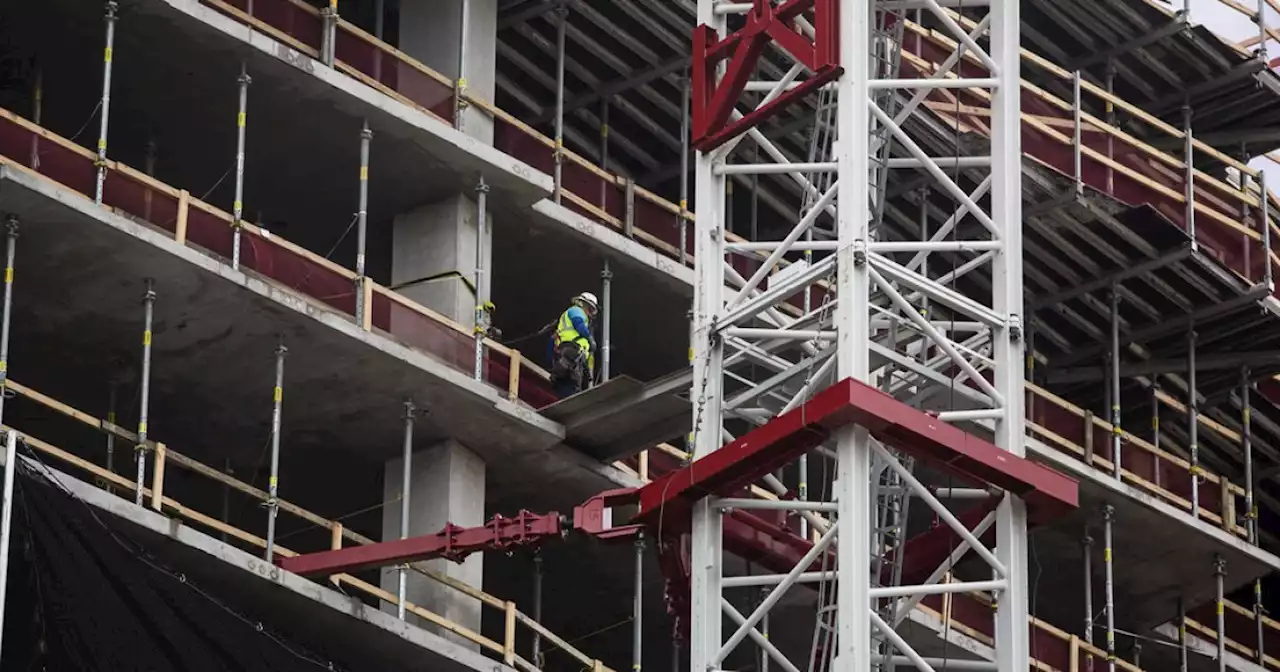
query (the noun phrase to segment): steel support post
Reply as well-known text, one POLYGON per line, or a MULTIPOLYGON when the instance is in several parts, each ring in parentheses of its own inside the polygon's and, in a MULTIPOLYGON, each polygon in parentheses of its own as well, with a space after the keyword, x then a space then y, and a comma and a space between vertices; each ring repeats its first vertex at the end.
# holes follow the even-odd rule
MULTIPOLYGON (((385 0, 375 0, 374 7, 375 16, 374 19, 374 36, 380 40, 384 39, 386 9, 385 8, 385 0)), ((376 49, 374 63, 374 80, 381 82, 382 78, 382 69, 384 52, 380 49, 376 49)))
POLYGON ((1189 666, 1187 624, 1186 626, 1187 619, 1184 598, 1180 596, 1178 600, 1178 611, 1179 615, 1178 628, 1178 639, 1180 666, 1180 672, 1188 672, 1189 666))
POLYGON ((143 351, 140 385, 140 405, 138 431, 138 442, 135 448, 136 472, 135 503, 140 506, 143 504, 146 466, 148 423, 152 353, 152 330, 154 318, 154 305, 156 298, 153 279, 148 278, 145 282, 146 287, 143 298, 144 310, 143 351))
POLYGON ((1253 614, 1255 626, 1256 645, 1255 650, 1255 661, 1260 665, 1265 665, 1266 657, 1266 652, 1264 633, 1265 632, 1264 625, 1265 609, 1262 602, 1262 589, 1261 578, 1254 580, 1253 593, 1254 600, 1253 609, 1253 614))
POLYGON ((6 261, 4 277, 4 296, 3 311, 0 315, 0 421, 3 421, 4 407, 4 400, 7 395, 9 345, 11 329, 13 298, 13 285, 16 250, 16 244, 19 228, 19 220, 17 216, 10 214, 6 221, 6 261))
POLYGON ((245 166, 248 88, 251 83, 251 78, 247 73, 247 66, 242 61, 240 74, 237 79, 238 89, 237 140, 233 207, 232 212, 233 224, 232 268, 239 270, 241 256, 241 243, 243 216, 243 195, 245 166))
MULTIPOLYGON (((1113 58, 1108 56, 1106 61, 1105 74, 1105 87, 1108 94, 1114 94, 1114 83, 1116 74, 1116 69, 1113 58)), ((1115 127, 1115 107, 1109 96, 1105 104, 1105 119, 1107 126, 1115 127)), ((1108 194, 1114 194, 1114 170, 1109 161, 1106 170, 1106 189, 1108 194)), ((1114 143, 1113 134, 1107 133, 1107 158, 1114 161, 1114 143)))
POLYGON ((372 306, 366 306, 364 287, 370 281, 366 275, 368 190, 370 158, 370 149, 373 133, 366 120, 362 125, 360 136, 359 198, 356 216, 357 220, 356 283, 355 291, 356 297, 356 317, 358 324, 366 324, 365 311, 372 310, 372 306))
POLYGON ((1104 526, 1104 554, 1105 582, 1104 586, 1105 596, 1106 624, 1106 650, 1108 657, 1108 672, 1114 672, 1117 664, 1115 636, 1113 557, 1113 533, 1114 507, 1110 504, 1105 504, 1103 508, 1104 526))
POLYGON ((566 38, 568 7, 562 4, 555 8, 556 22, 556 80, 554 136, 554 199, 557 204, 562 202, 563 172, 565 87, 566 38))
POLYGON ((474 332, 475 351, 474 356, 474 378, 479 381, 484 379, 484 342, 490 326, 490 312, 492 308, 490 301, 488 274, 484 262, 485 245, 484 241, 487 229, 487 199, 490 187, 481 175, 475 188, 477 209, 476 234, 475 286, 476 302, 474 332))
MULTIPOLYGON (((405 400, 404 405, 404 421, 402 451, 402 485, 400 509, 400 539, 408 538, 410 530, 409 526, 412 482, 412 455, 415 415, 416 408, 412 400, 405 400)), ((406 611, 408 563, 404 563, 398 569, 397 606, 397 615, 400 620, 405 620, 406 611)))
POLYGON ((13 495, 17 466, 17 456, 16 452, 17 436, 15 430, 7 430, 5 438, 5 457, 2 499, 0 503, 3 509, 0 513, 0 651, 3 651, 3 636, 4 618, 7 609, 7 583, 11 538, 13 512, 15 499, 13 495))
MULTIPOLYGON (((541 623, 543 607, 543 559, 535 549, 533 559, 534 566, 533 583, 533 598, 532 617, 535 622, 541 623)), ((532 634, 531 651, 531 660, 535 668, 542 669, 543 664, 542 657, 542 644, 540 631, 534 629, 532 634)))
MULTIPOLYGON (((1258 181, 1260 190, 1261 214, 1262 229, 1261 233, 1264 247, 1263 253, 1264 259, 1270 260, 1272 247, 1271 234, 1269 194, 1266 187, 1265 171, 1258 171, 1258 181)), ((1268 262, 1264 264, 1264 280, 1268 288, 1274 290, 1274 280, 1272 264, 1268 262)))
POLYGON ((1193 249, 1198 247, 1196 231, 1195 208, 1195 187, 1194 146, 1192 123, 1192 110, 1188 100, 1182 107, 1184 123, 1184 161, 1185 165, 1184 184, 1185 216, 1187 233, 1190 238, 1193 249))
POLYGON ((1093 539, 1086 529, 1082 544, 1084 588, 1084 641, 1093 645, 1094 637, 1094 615, 1093 592, 1092 557, 1093 539))
MULTIPOLYGON (((154 177, 158 153, 158 149, 157 144, 154 139, 148 139, 144 149, 144 173, 150 177, 154 177)), ((144 220, 151 221, 153 207, 154 193, 148 186, 144 192, 144 212, 143 216, 144 220)))
POLYGON ((288 350, 281 340, 275 351, 275 374, 273 392, 273 406, 271 426, 271 454, 268 487, 268 499, 266 503, 268 511, 266 545, 264 557, 268 563, 273 562, 274 552, 276 521, 279 507, 278 496, 278 486, 283 389, 284 362, 288 350))
POLYGON ((1221 556, 1216 556, 1214 563, 1215 585, 1216 593, 1215 600, 1216 622, 1216 653, 1218 672, 1226 672, 1227 668, 1225 656, 1225 643, 1226 639, 1225 630, 1225 601, 1224 588, 1225 562, 1221 556))
MULTIPOLYGON (((108 384, 108 401, 107 422, 113 426, 117 424, 117 407, 119 382, 113 377, 108 384)), ((105 432, 106 454, 106 467, 108 471, 114 473, 115 434, 111 432, 105 432)))
POLYGON ((687 264, 687 235, 688 221, 686 213, 688 212, 689 155, 691 136, 690 108, 691 84, 691 78, 687 75, 684 79, 682 100, 680 169, 679 202, 679 213, 677 219, 679 234, 679 260, 682 265, 687 264))
POLYGON ((1257 513, 1255 509, 1255 486, 1252 444, 1250 392, 1250 367, 1244 366, 1241 371, 1240 401, 1241 409, 1241 437, 1244 460, 1245 496, 1247 531, 1250 543, 1257 545, 1258 541, 1257 528, 1257 513))
POLYGON ((1187 399, 1191 489, 1191 511, 1193 518, 1199 519, 1199 484, 1202 471, 1199 462, 1198 429, 1199 422, 1198 415, 1198 401, 1196 359, 1196 347, 1197 335, 1193 327, 1188 333, 1188 371, 1187 375, 1188 395, 1187 399))
POLYGON ((1119 307, 1121 298, 1118 289, 1113 286, 1110 296, 1110 332, 1111 364, 1110 379, 1111 447, 1113 466, 1113 476, 1117 479, 1122 479, 1122 455, 1121 410, 1121 386, 1120 375, 1121 363, 1119 307))
POLYGON ((1081 72, 1077 69, 1073 74, 1073 167, 1075 183, 1075 194, 1077 198, 1083 195, 1082 150, 1082 110, 1081 87, 1081 72))
MULTIPOLYGON (((1151 443, 1158 451, 1160 448, 1161 441, 1160 422, 1160 409, 1161 405, 1160 396, 1161 389, 1159 384, 1158 375, 1152 377, 1151 393, 1152 413, 1151 420, 1152 436, 1151 443)), ((1160 469, 1154 469, 1154 481, 1158 486, 1160 483, 1160 469)))
POLYGON ((105 15, 106 33, 104 53, 102 91, 100 106, 100 130, 97 144, 95 202, 101 205, 103 198, 107 167, 107 148, 112 82, 113 53, 115 42, 115 33, 118 5, 117 0, 107 0, 105 7, 105 15))
POLYGON ((643 535, 640 535, 634 543, 634 572, 635 580, 633 600, 632 639, 632 672, 640 672, 642 668, 643 630, 643 564, 645 543, 643 535))
POLYGON ((322 21, 322 31, 320 55, 323 64, 329 67, 334 67, 336 59, 336 38, 339 15, 338 10, 338 0, 329 0, 328 6, 321 9, 320 13, 322 21))
POLYGON ((459 24, 458 70, 458 78, 456 83, 454 99, 454 116, 455 128, 460 131, 465 131, 465 111, 468 104, 466 96, 467 83, 466 78, 467 50, 469 45, 470 17, 470 0, 461 0, 459 24))
POLYGON ((608 258, 604 258, 603 268, 600 275, 602 283, 601 306, 601 343, 600 378, 601 382, 606 382, 610 379, 611 363, 611 319, 612 309, 611 288, 613 276, 608 258))
MULTIPOLYGON (((42 124, 43 112, 43 67, 37 66, 35 71, 32 95, 32 121, 38 126, 42 124)), ((39 151, 39 142, 40 138, 38 134, 32 134, 29 166, 34 170, 38 171, 40 166, 39 151)))

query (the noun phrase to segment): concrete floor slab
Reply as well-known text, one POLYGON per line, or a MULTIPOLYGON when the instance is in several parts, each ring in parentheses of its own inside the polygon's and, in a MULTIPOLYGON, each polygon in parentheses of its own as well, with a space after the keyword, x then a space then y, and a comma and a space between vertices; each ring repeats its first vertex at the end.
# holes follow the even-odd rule
POLYGON ((131 367, 140 355, 143 278, 155 278, 157 291, 151 426, 152 436, 198 458, 225 458, 251 466, 260 456, 269 415, 273 351, 281 334, 290 350, 286 365, 283 445, 285 470, 342 473, 345 464, 377 466, 400 451, 402 400, 412 397, 424 411, 417 424, 416 439, 424 444, 452 436, 483 456, 490 466, 492 490, 511 497, 544 495, 562 502, 522 501, 522 506, 564 506, 626 481, 622 474, 563 446, 563 428, 526 407, 510 402, 497 390, 385 335, 361 331, 351 320, 267 279, 231 270, 228 265, 142 225, 102 209, 85 198, 32 176, 0 168, 0 210, 16 214, 23 221, 15 296, 15 327, 11 370, 14 376, 82 408, 101 408, 100 391, 116 366, 131 367))
POLYGON ((1084 586, 1082 540, 1086 532, 1094 539, 1095 610, 1101 611, 1103 530, 1102 506, 1109 503, 1116 508, 1113 529, 1115 594, 1117 623, 1126 629, 1145 632, 1176 617, 1179 594, 1190 608, 1210 602, 1215 596, 1214 560, 1220 556, 1226 563, 1225 589, 1228 594, 1259 577, 1280 569, 1280 557, 1252 545, 1128 484, 1121 483, 1036 440, 1027 439, 1027 456, 1079 480, 1080 507, 1076 512, 1036 531, 1031 538, 1032 565, 1041 568, 1047 580, 1040 581, 1038 601, 1043 619, 1061 626, 1081 621, 1085 603, 1077 587, 1084 586))

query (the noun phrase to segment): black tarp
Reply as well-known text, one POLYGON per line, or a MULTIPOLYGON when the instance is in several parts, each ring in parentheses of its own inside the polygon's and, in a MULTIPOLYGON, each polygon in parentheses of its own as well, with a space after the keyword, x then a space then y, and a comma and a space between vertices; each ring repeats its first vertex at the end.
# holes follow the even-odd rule
MULTIPOLYGON (((0 670, 195 672, 234 670, 306 671, 371 669, 367 662, 337 659, 322 636, 285 632, 281 625, 260 621, 251 610, 236 605, 235 595, 214 595, 154 552, 156 544, 177 543, 163 540, 142 542, 136 528, 79 500, 47 476, 22 467, 16 485, 8 596, 0 670)), ((378 671, 390 669, 381 663, 378 671)))

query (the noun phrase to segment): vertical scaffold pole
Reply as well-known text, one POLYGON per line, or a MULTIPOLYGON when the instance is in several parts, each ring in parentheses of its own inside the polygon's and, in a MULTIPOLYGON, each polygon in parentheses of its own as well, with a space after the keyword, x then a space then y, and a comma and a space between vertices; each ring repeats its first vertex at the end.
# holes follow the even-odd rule
MULTIPOLYGON (((1161 439, 1160 424, 1160 396, 1161 388, 1159 382, 1158 375, 1152 376, 1151 393, 1152 413, 1151 420, 1152 436, 1151 443, 1158 451, 1160 448, 1161 439)), ((1161 469, 1154 469, 1154 481, 1158 486, 1161 482, 1160 473, 1161 469)))
POLYGON ((283 386, 284 364, 287 350, 282 338, 275 351, 275 376, 273 390, 273 404, 271 438, 271 456, 268 486, 268 497, 267 506, 268 510, 266 548, 264 558, 269 563, 273 561, 275 537, 276 520, 279 507, 278 498, 278 486, 283 386))
MULTIPOLYGON (((43 110, 43 68, 36 66, 32 95, 32 121, 38 126, 42 124, 43 110)), ((38 171, 40 166, 39 153, 39 144, 40 136, 32 133, 30 159, 30 168, 38 171)))
MULTIPOLYGON (((1271 236, 1269 194, 1266 186, 1265 171, 1259 171, 1258 180, 1260 189, 1261 215, 1262 229, 1261 233, 1263 242, 1263 255, 1264 259, 1270 260, 1272 247, 1271 236)), ((1274 289, 1274 280, 1272 264, 1268 261, 1264 266, 1264 281, 1269 289, 1274 289)))
POLYGON ((100 131, 97 146, 95 200, 97 204, 102 204, 107 165, 107 148, 111 92, 112 86, 112 67, 118 4, 115 0, 108 0, 105 6, 106 40, 104 51, 103 81, 100 105, 100 131))
POLYGON ((1199 485, 1201 470, 1199 463, 1198 428, 1198 399, 1196 369, 1196 347, 1197 335, 1193 327, 1188 333, 1188 372, 1187 376, 1188 392, 1187 401, 1191 483, 1191 512, 1193 518, 1198 519, 1200 506, 1199 499, 1199 485))
POLYGON ((1241 415, 1241 437, 1245 471, 1245 497, 1247 529, 1248 537, 1251 544, 1257 545, 1257 518, 1255 508, 1255 491, 1251 423, 1250 388, 1250 368, 1246 366, 1241 369, 1240 393, 1241 415))
POLYGON ((135 503, 140 506, 143 504, 144 495, 143 491, 145 480, 150 388, 150 379, 152 356, 152 332, 154 317, 154 305, 156 298, 153 279, 148 278, 145 282, 146 287, 143 299, 144 307, 143 356, 140 384, 140 405, 138 431, 138 441, 135 447, 136 473, 135 503))
MULTIPOLYGON (((610 101, 607 96, 602 98, 600 116, 601 121, 600 128, 600 169, 607 172, 609 168, 609 125, 610 101)), ((607 211, 607 195, 610 184, 606 181, 601 179, 600 196, 600 209, 607 211)))
POLYGON ((1180 596, 1178 600, 1178 611, 1179 615, 1178 628, 1178 638, 1180 662, 1180 672, 1188 672, 1189 661, 1188 654, 1188 642, 1186 624, 1187 619, 1186 614, 1184 598, 1180 596))
POLYGON ((1084 590, 1084 639, 1089 644, 1093 644, 1094 636, 1094 615, 1093 592, 1092 559, 1093 538, 1086 528, 1082 543, 1084 590))
POLYGON ((642 626, 643 608, 643 563, 645 543, 642 533, 636 540, 634 546, 635 583, 633 603, 632 644, 632 672, 640 672, 642 668, 643 632, 642 626))
POLYGON ((1184 189, 1186 229, 1191 241, 1193 249, 1198 247, 1196 231, 1195 210, 1195 188, 1194 145, 1192 122, 1192 109, 1188 99, 1182 107, 1184 123, 1184 160, 1185 164, 1184 189))
MULTIPOLYGON (((107 422, 113 426, 117 424, 117 409, 119 381, 113 377, 108 384, 108 403, 107 422)), ((112 431, 105 432, 106 442, 106 466, 107 470, 114 473, 114 463, 115 435, 112 431)))
POLYGON ((470 16, 470 0, 461 0, 460 7, 458 53, 458 78, 456 84, 454 100, 454 126, 459 131, 465 131, 465 113, 468 103, 466 94, 467 84, 466 75, 467 53, 469 46, 470 16))
POLYGON ((356 319, 362 325, 366 323, 365 311, 372 310, 372 306, 366 306, 364 288, 368 280, 366 276, 367 230, 369 168, 370 164, 370 148, 373 132, 365 120, 362 125, 360 141, 359 196, 357 216, 356 292, 356 319))
POLYGON ((1073 74, 1073 167, 1075 182, 1075 194, 1078 198, 1083 195, 1082 136, 1082 110, 1081 87, 1081 72, 1077 69, 1073 74))
POLYGON ((475 347, 474 376, 476 380, 483 380, 483 363, 484 343, 489 327, 491 304, 489 298, 489 287, 484 261, 487 212, 487 197, 490 187, 481 176, 475 189, 477 202, 475 280, 476 303, 474 333, 475 347))
MULTIPOLYGON (((144 167, 144 173, 150 177, 155 177, 155 171, 158 154, 158 146, 153 138, 147 141, 145 146, 144 167)), ((153 206, 154 195, 149 186, 144 192, 144 212, 143 216, 144 220, 151 221, 153 206)))
POLYGON ((1216 653, 1219 672, 1226 672, 1227 668, 1225 657, 1225 633, 1224 588, 1225 562, 1221 556, 1215 556, 1214 567, 1216 594, 1215 601, 1216 621, 1216 653))
POLYGON ((336 40, 337 26, 339 17, 337 0, 329 0, 328 6, 321 9, 322 29, 320 56, 323 63, 329 67, 333 67, 336 59, 336 40))
MULTIPOLYGON (((6 593, 14 499, 13 494, 17 465, 16 447, 17 437, 15 430, 7 430, 5 438, 5 458, 2 502, 3 510, 0 514, 0 635, 3 635, 4 616, 7 606, 7 597, 6 593)), ((1 638, 0 640, 0 651, 4 650, 1 638)))
POLYGON ((687 264, 687 245, 688 227, 687 212, 689 204, 688 199, 689 150, 690 146, 690 117, 691 79, 687 72, 682 92, 680 171, 678 228, 679 232, 679 260, 682 265, 687 264))
MULTIPOLYGON (((415 404, 410 400, 405 400, 404 405, 404 429, 402 451, 402 484, 400 514, 400 539, 405 539, 409 537, 410 502, 412 482, 412 452, 415 416, 415 404)), ((406 613, 405 604, 407 597, 407 581, 408 563, 400 565, 398 572, 398 588, 397 595, 398 599, 397 614, 398 618, 403 621, 406 613)))
POLYGON ((241 253, 241 229, 243 213, 243 197, 245 164, 248 86, 252 83, 247 71, 246 65, 242 62, 238 79, 237 147, 236 154, 233 211, 233 236, 232 265, 233 269, 239 269, 241 253))
POLYGON ((1108 657, 1108 672, 1115 672, 1117 662, 1115 640, 1114 597, 1113 561, 1113 536, 1112 531, 1114 516, 1114 509, 1112 505, 1106 503, 1103 508, 1104 520, 1104 554, 1103 558, 1105 570, 1105 602, 1107 630, 1106 635, 1106 649, 1108 657))
POLYGON ((568 8, 562 4, 555 9, 557 31, 556 36, 556 88, 554 134, 555 138, 554 157, 554 199, 557 204, 561 204, 562 188, 562 177, 564 117, 565 55, 568 8))
POLYGON ((8 363, 12 308, 13 303, 12 292, 16 251, 16 244, 19 227, 19 221, 16 215, 10 214, 6 220, 6 261, 4 279, 4 297, 3 312, 0 316, 0 420, 3 420, 5 391, 8 378, 8 363))
POLYGON ((1120 297, 1118 289, 1113 285, 1110 298, 1110 336, 1111 358, 1110 385, 1111 395, 1111 444, 1114 478, 1122 479, 1121 426, 1121 393, 1120 370, 1121 363, 1120 340, 1120 319, 1119 315, 1120 297))
MULTIPOLYGON (((543 559, 535 550, 533 558, 534 567, 533 582, 533 600, 532 617, 535 622, 541 623, 543 598, 542 594, 543 574, 543 559)), ((535 668, 542 669, 541 636, 539 630, 533 630, 531 646, 532 652, 531 659, 535 668)))
POLYGON ((601 310, 601 353, 600 376, 601 382, 606 382, 610 379, 611 363, 611 317, 612 311, 611 288, 613 276, 608 258, 604 258, 603 268, 600 275, 602 283, 601 310))

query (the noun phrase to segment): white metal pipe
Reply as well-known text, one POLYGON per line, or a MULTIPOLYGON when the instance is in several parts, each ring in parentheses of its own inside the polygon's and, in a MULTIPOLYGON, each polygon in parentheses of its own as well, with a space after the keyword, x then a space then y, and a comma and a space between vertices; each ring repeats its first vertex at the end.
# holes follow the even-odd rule
MULTIPOLYGON (((32 95, 33 102, 32 109, 32 121, 38 126, 42 125, 44 88, 43 83, 43 67, 37 66, 35 71, 32 95)), ((40 135, 32 134, 31 142, 30 161, 29 165, 34 170, 38 171, 40 167, 39 148, 40 135)))
POLYGON ((1191 487, 1191 513, 1193 518, 1198 519, 1200 506, 1199 497, 1199 488, 1200 476, 1202 471, 1199 462, 1198 427, 1198 397, 1196 363, 1196 349, 1197 335, 1193 327, 1188 333, 1188 367, 1187 378, 1188 396, 1187 400, 1191 487))
MULTIPOLYGON (((944 240, 954 228, 968 213, 968 208, 961 204, 953 214, 929 237, 929 242, 939 242, 944 240)), ((989 174, 979 184, 971 194, 972 199, 980 199, 984 197, 992 185, 992 178, 989 174)), ((916 271, 924 265, 928 255, 928 251, 920 251, 905 265, 908 270, 916 271)), ((923 207, 927 216, 927 198, 921 202, 923 207)))
POLYGON ((365 312, 373 307, 364 305, 364 285, 369 281, 366 275, 368 188, 370 161, 370 147, 373 133, 366 120, 362 125, 360 141, 359 196, 358 195, 356 273, 357 277, 356 298, 356 317, 363 325, 365 312))
MULTIPOLYGON (((751 242, 730 242, 725 245, 726 251, 733 252, 768 252, 785 246, 784 241, 751 242)), ((833 251, 838 249, 838 241, 827 240, 825 241, 797 241, 789 246, 789 251, 833 251)))
MULTIPOLYGON (((798 668, 770 641, 753 627, 747 629, 748 635, 766 654, 780 665, 785 672, 801 672, 798 668)), ((741 627, 746 622, 741 613, 722 597, 721 604, 723 610, 730 620, 741 627)))
POLYGON ((645 543, 643 533, 634 542, 634 584, 632 630, 632 672, 642 672, 643 635, 643 564, 645 543))
POLYGON ((902 638, 896 630, 888 625, 875 610, 868 609, 869 615, 872 625, 883 633, 896 649, 901 650, 906 657, 922 672, 934 672, 934 668, 902 638))
POLYGON ((278 487, 282 409, 284 362, 288 350, 281 341, 275 350, 275 380, 273 390, 273 404, 271 438, 271 452, 267 506, 268 512, 266 546, 264 557, 268 563, 273 562, 276 521, 279 509, 278 494, 278 487))
POLYGON ((1004 417, 1006 411, 1002 409, 981 409, 954 411, 942 411, 937 414, 938 419, 947 422, 954 422, 980 420, 998 420, 1004 417))
POLYGON ((484 379, 484 341, 490 325, 489 306, 490 297, 488 275, 485 266, 485 238, 488 230, 487 223, 487 198, 490 188, 481 175, 475 188, 477 206, 475 280, 476 304, 474 320, 474 378, 479 381, 484 379))
POLYGON ((993 78, 947 78, 943 79, 923 78, 904 78, 902 79, 882 79, 872 80, 870 88, 874 90, 905 89, 932 89, 985 88, 995 88, 1000 80, 993 78))
POLYGON ((732 297, 726 306, 726 310, 731 310, 741 304, 760 283, 773 269, 785 253, 813 224, 826 207, 834 201, 838 191, 838 179, 822 195, 789 232, 782 242, 759 267, 746 282, 742 288, 732 297))
POLYGON ((1214 565, 1215 581, 1215 588, 1216 627, 1216 652, 1218 672, 1226 672, 1227 668, 1225 653, 1225 645, 1226 635, 1225 631, 1224 586, 1225 562, 1220 556, 1216 556, 1214 565))
POLYGON ((954 240, 950 241, 895 241, 873 242, 868 244, 868 251, 881 253, 900 252, 958 252, 969 251, 976 252, 1002 249, 1003 245, 1000 241, 966 240, 954 240))
POLYGON ((725 330, 726 336, 744 338, 773 338, 795 340, 813 340, 832 341, 836 340, 836 332, 832 330, 794 330, 759 328, 732 327, 725 330))
POLYGON ((601 307, 600 311, 601 317, 601 349, 600 378, 602 382, 606 382, 610 379, 611 361, 611 315, 612 311, 611 288, 613 276, 608 258, 604 258, 603 268, 600 274, 602 284, 601 307))
POLYGON ((1111 363, 1110 379, 1111 415, 1111 447, 1113 467, 1113 476, 1118 479, 1122 478, 1122 466, 1121 389, 1120 375, 1121 361, 1120 334, 1120 319, 1119 315, 1120 297, 1119 291, 1113 286, 1110 298, 1110 341, 1111 363))
POLYGON ((1113 549, 1113 532, 1114 509, 1111 504, 1106 504, 1103 509, 1104 515, 1104 556, 1105 582, 1106 638, 1106 649, 1108 656, 1108 666, 1109 672, 1114 672, 1116 668, 1116 656, 1114 606, 1113 549))
POLYGON ((5 390, 8 379, 8 363, 13 301, 13 291, 14 269, 16 250, 16 243, 19 227, 19 221, 16 215, 11 214, 7 217, 6 226, 6 257, 4 277, 4 287, 3 312, 0 316, 0 421, 3 421, 5 390))
POLYGON ((716 500, 716 505, 725 509, 791 511, 812 511, 834 513, 837 509, 837 505, 832 502, 807 501, 784 499, 774 500, 747 498, 723 498, 716 500))
POLYGON ((871 598, 887 598, 904 597, 918 595, 933 595, 1005 590, 1008 586, 1007 580, 991 580, 989 581, 959 582, 938 583, 921 585, 910 585, 879 587, 870 589, 871 598))
POLYGON ((241 226, 243 219, 244 182, 246 157, 247 96, 251 78, 247 73, 247 65, 242 61, 239 75, 237 79, 238 87, 237 140, 234 185, 234 197, 232 210, 233 226, 232 267, 238 270, 240 265, 241 251, 241 226))
POLYGON ((102 92, 100 104, 100 131, 97 145, 95 203, 102 204, 107 166, 107 149, 112 83, 112 68, 118 5, 117 0, 108 0, 105 5, 106 41, 104 52, 102 92))
MULTIPOLYGON (((996 663, 987 661, 977 661, 958 659, 927 657, 921 657, 925 662, 931 665, 941 667, 946 671, 967 672, 981 672, 994 671, 998 669, 996 663)), ((877 656, 872 659, 881 664, 890 664, 896 667, 910 667, 918 669, 915 662, 907 656, 900 655, 892 656, 877 656)))
POLYGON ((15 431, 11 429, 7 431, 5 443, 5 461, 2 499, 0 503, 4 510, 0 512, 0 651, 4 650, 2 639, 5 613, 7 609, 7 583, 11 541, 11 536, 14 501, 13 493, 17 466, 17 457, 16 452, 17 436, 15 431))
MULTIPOLYGON (((937 567, 933 571, 925 582, 927 584, 937 583, 959 562, 970 549, 970 545, 962 539, 958 545, 950 554, 946 560, 937 567)), ((914 595, 900 602, 896 610, 893 622, 895 626, 899 625, 925 596, 921 595, 914 595)), ((996 522, 996 515, 994 511, 984 517, 974 529, 974 535, 980 538, 996 522)))
MULTIPOLYGON (((411 493, 412 483, 412 453, 415 412, 415 407, 412 401, 405 401, 404 406, 404 428, 402 448, 402 466, 400 520, 400 539, 408 538, 410 530, 411 493)), ((408 563, 404 563, 398 568, 397 615, 400 620, 405 620, 406 612, 408 563)))
POLYGON ((566 58, 565 49, 568 8, 561 4, 555 10, 557 18, 556 47, 556 87, 554 132, 555 140, 554 155, 554 202, 560 205, 563 186, 562 166, 563 162, 565 62, 566 58))
POLYGON ((135 503, 141 507, 144 497, 143 491, 145 481, 147 441, 152 351, 152 332, 156 294, 154 290, 154 280, 148 278, 145 283, 146 288, 143 299, 144 311, 143 354, 140 384, 140 404, 138 433, 138 443, 135 449, 136 459, 136 476, 135 503))
POLYGON ((782 174, 795 172, 802 173, 833 172, 837 169, 835 162, 818 162, 816 163, 792 163, 788 164, 770 163, 753 163, 719 164, 714 169, 715 173, 721 175, 732 175, 745 174, 750 175, 773 174, 782 174))

